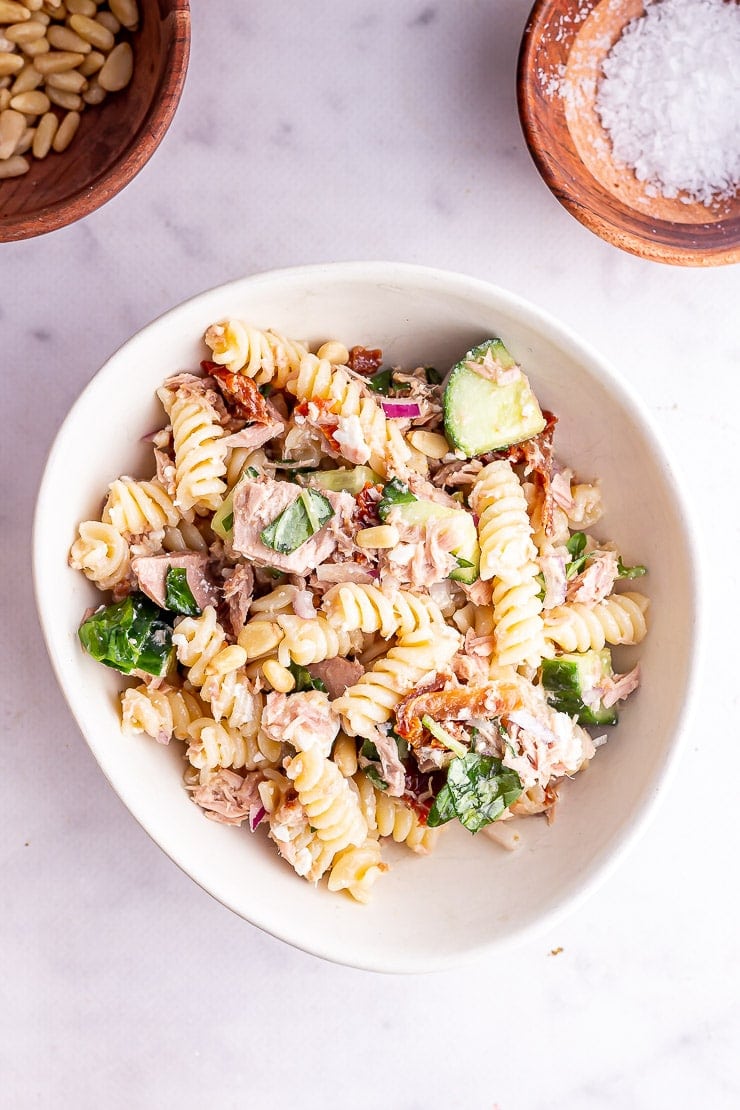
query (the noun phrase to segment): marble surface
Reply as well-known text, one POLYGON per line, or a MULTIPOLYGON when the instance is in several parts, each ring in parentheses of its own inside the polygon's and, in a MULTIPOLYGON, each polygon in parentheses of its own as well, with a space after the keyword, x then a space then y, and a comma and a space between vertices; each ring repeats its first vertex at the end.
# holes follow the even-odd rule
POLYGON ((6 432, 2 440, 2 705, 6 736, 0 819, 4 890, 0 920, 0 1104, 4 1107, 330 1107, 504 1110, 736 1107, 740 1102, 736 777, 722 772, 736 761, 739 715, 736 637, 740 583, 736 474, 739 381, 739 269, 685 270, 643 262, 605 245, 568 216, 540 181, 523 144, 516 114, 513 74, 528 0, 452 3, 409 0, 300 5, 282 0, 195 0, 191 70, 176 122, 152 161, 122 194, 82 223, 36 240, 0 247, 0 324, 6 432), (296 263, 355 258, 394 258, 465 271, 507 287, 551 311, 599 348, 638 389, 680 461, 704 554, 707 613, 701 702, 672 785, 644 839, 600 890, 570 919, 509 955, 435 976, 394 979, 331 966, 263 935, 217 904, 171 863, 130 817, 97 768, 56 686, 37 625, 28 564, 34 498, 48 448, 67 409, 100 364, 131 333, 177 301, 235 276, 296 263))

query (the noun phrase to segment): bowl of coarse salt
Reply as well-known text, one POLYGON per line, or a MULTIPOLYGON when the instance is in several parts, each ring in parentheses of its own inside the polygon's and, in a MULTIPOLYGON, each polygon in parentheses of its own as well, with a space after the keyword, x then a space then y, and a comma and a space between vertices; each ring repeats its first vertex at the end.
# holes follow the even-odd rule
POLYGON ((703 266, 740 262, 740 84, 736 78, 740 54, 740 2, 730 0, 537 0, 526 24, 519 55, 518 100, 521 123, 533 159, 552 193, 580 222, 607 241, 640 257, 672 264, 703 266))

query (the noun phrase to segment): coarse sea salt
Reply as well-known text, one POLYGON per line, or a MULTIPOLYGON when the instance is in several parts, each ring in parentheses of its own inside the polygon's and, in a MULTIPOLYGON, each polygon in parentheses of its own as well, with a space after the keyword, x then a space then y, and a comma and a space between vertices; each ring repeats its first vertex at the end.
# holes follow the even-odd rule
POLYGON ((603 62, 603 76, 598 86, 595 107, 610 138, 614 159, 632 168, 648 194, 711 204, 734 197, 740 185, 740 4, 732 0, 654 0, 646 5, 645 14, 629 23, 603 62))

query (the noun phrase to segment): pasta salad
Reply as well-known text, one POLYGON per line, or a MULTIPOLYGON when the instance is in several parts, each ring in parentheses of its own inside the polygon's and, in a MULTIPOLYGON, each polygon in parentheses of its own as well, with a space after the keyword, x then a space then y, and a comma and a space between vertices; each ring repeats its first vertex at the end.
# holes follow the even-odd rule
POLYGON ((69 561, 110 598, 82 621, 78 636, 87 653, 132 679, 120 696, 123 732, 184 743, 185 787, 209 819, 266 833, 298 875, 364 902, 383 870, 382 842, 388 838, 424 855, 450 821, 515 848, 520 818, 541 814, 552 820, 562 782, 586 767, 639 681, 639 668, 615 674, 611 647, 639 643, 646 634, 647 598, 630 585, 646 568, 625 565, 618 547, 591 532, 602 514, 599 482, 583 480, 553 454, 556 415, 542 410, 525 372, 497 337, 472 348, 444 377, 434 368, 385 366, 381 351, 331 340, 313 352, 303 343, 229 319, 208 327, 200 373, 176 373, 156 391, 163 408, 162 428, 148 436, 153 455, 150 478, 120 477, 110 484, 99 519, 81 522, 69 561))

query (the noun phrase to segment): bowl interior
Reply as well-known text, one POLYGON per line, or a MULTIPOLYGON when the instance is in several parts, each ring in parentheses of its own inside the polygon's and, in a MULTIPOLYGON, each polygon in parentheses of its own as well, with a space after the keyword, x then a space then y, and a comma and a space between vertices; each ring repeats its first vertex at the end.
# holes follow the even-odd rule
POLYGON ((728 263, 740 260, 740 195, 710 207, 682 198, 650 197, 631 169, 612 160, 610 140, 594 107, 603 60, 631 20, 645 14, 643 0, 539 0, 532 10, 523 37, 519 63, 518 92, 520 116, 529 148, 543 177, 562 204, 591 230, 626 250, 655 260, 693 265, 728 263))
MULTIPOLYGON (((0 182, 0 241, 24 238, 55 229, 84 216, 110 199, 139 171, 156 149, 172 119, 183 85, 188 60, 189 16, 187 0, 157 0, 139 3, 140 27, 133 35, 122 30, 116 39, 131 41, 135 58, 133 78, 125 90, 110 94, 102 104, 82 111, 79 128, 69 148, 61 154, 51 153, 43 160, 29 158, 31 167, 26 175, 0 182)), ((66 113, 56 110, 61 118, 66 113)))
MULTIPOLYGON (((691 546, 675 478, 658 443, 625 389, 586 347, 526 303, 479 281, 419 268, 377 263, 312 267, 249 278, 209 292, 175 309, 128 341, 95 377, 71 411, 50 454, 38 501, 34 548, 37 600, 50 654, 66 697, 101 768, 132 813, 169 855, 201 885, 248 920, 309 951, 349 964, 387 971, 411 971, 440 967, 525 934, 583 895, 635 833, 651 807, 675 745, 692 668, 696 610, 691 546), (316 343, 335 336, 345 342, 383 347, 388 361, 448 367, 462 352, 492 334, 500 335, 528 371, 541 403, 557 413, 556 453, 585 477, 601 477, 608 511, 598 533, 618 540, 625 560, 649 565, 645 589, 651 597, 651 632, 640 650, 644 684, 623 712, 621 724, 587 770, 565 786, 554 826, 538 818, 523 822, 524 847, 509 854, 486 838, 448 827, 432 857, 422 859, 403 849, 388 852, 393 869, 376 885, 373 903, 365 908, 297 879, 263 836, 210 823, 185 795, 181 745, 164 748, 145 737, 122 737, 117 710, 118 677, 91 661, 79 648, 75 631, 86 606, 100 604, 100 594, 66 564, 78 521, 99 514, 106 484, 122 473, 150 477, 152 467, 138 438, 163 422, 151 394, 166 375, 197 366, 204 353, 200 338, 208 324, 230 313, 316 343)), ((624 649, 617 662, 627 668, 638 650, 624 649)))

